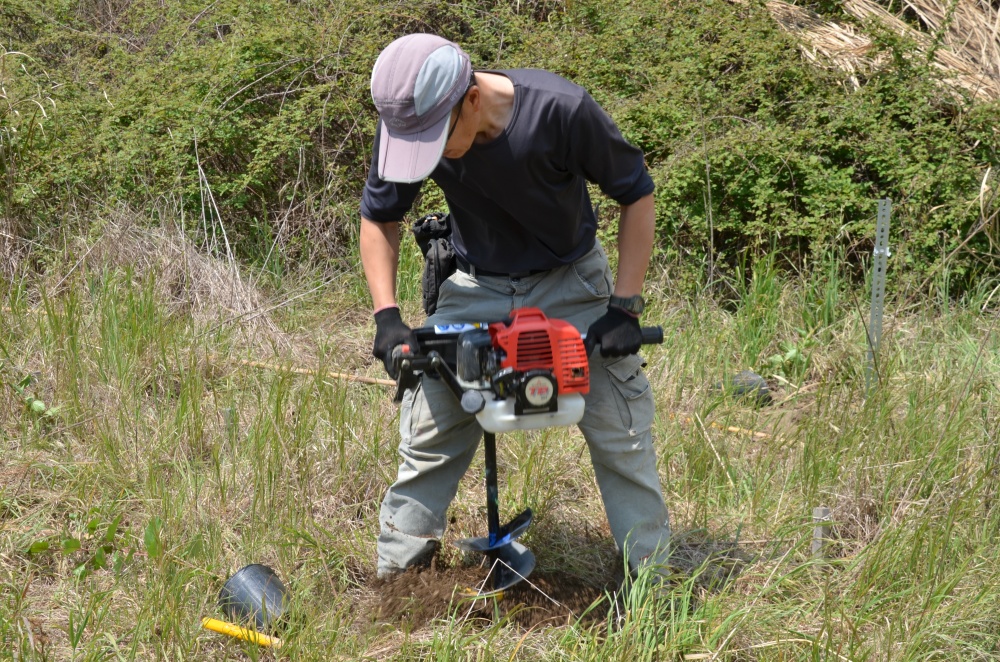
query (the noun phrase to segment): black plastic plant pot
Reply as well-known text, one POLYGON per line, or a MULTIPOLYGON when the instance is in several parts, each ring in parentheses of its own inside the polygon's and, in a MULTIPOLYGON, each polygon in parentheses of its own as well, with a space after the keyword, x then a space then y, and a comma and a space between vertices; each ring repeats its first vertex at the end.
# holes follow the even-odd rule
POLYGON ((275 629, 287 605, 286 588, 272 569, 262 564, 252 564, 239 569, 223 586, 219 595, 219 607, 230 620, 242 624, 253 625, 258 632, 267 632, 275 629))
POLYGON ((772 396, 769 386, 764 378, 750 370, 744 370, 734 375, 726 386, 731 394, 747 402, 760 407, 769 405, 772 401, 772 396))

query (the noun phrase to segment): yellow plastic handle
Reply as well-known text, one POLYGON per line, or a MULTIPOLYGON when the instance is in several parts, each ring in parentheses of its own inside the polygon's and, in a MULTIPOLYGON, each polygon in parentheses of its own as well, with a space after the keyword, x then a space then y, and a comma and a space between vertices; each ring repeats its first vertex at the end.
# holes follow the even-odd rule
POLYGON ((266 647, 279 648, 283 643, 280 638, 274 637, 224 621, 207 617, 202 618, 202 626, 206 629, 266 647))

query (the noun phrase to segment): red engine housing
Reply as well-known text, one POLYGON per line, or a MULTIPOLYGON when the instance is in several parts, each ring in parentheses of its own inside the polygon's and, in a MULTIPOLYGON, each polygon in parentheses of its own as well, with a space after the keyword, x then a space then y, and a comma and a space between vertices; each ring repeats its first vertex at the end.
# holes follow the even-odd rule
POLYGON ((488 325, 493 347, 503 350, 505 357, 501 363, 501 368, 509 368, 522 373, 531 370, 551 370, 556 379, 559 394, 579 393, 586 394, 589 390, 589 363, 581 334, 575 327, 563 320, 549 320, 540 309, 527 307, 512 310, 510 324, 496 323, 488 325))

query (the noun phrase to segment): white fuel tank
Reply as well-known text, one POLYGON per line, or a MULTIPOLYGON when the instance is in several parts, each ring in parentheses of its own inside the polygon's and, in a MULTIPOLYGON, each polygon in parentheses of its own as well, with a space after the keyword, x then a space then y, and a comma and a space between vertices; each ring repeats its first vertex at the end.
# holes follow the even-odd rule
POLYGON ((573 425, 580 421, 584 412, 584 398, 579 392, 557 396, 558 408, 557 412, 534 413, 517 416, 514 412, 515 403, 513 397, 502 400, 488 400, 483 410, 476 414, 477 420, 485 431, 493 433, 573 425))

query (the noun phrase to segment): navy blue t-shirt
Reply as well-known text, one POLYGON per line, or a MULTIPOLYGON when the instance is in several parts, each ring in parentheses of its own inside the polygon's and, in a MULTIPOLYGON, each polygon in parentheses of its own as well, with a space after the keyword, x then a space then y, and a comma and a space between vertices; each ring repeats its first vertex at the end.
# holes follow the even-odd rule
MULTIPOLYGON (((509 77, 514 86, 514 102, 511 120, 500 136, 486 144, 475 144, 459 159, 443 158, 430 176, 444 192, 453 221, 453 242, 457 253, 481 270, 504 273, 555 268, 576 261, 593 247, 597 222, 585 183, 594 181, 606 195, 625 206, 651 193, 655 187, 646 169, 642 152, 624 139, 612 120, 584 89, 555 74, 539 70, 506 70, 493 72, 509 77)), ((379 129, 376 133, 371 169, 362 196, 361 215, 375 222, 399 222, 410 209, 422 183, 404 184, 384 181, 378 178, 379 129)))

